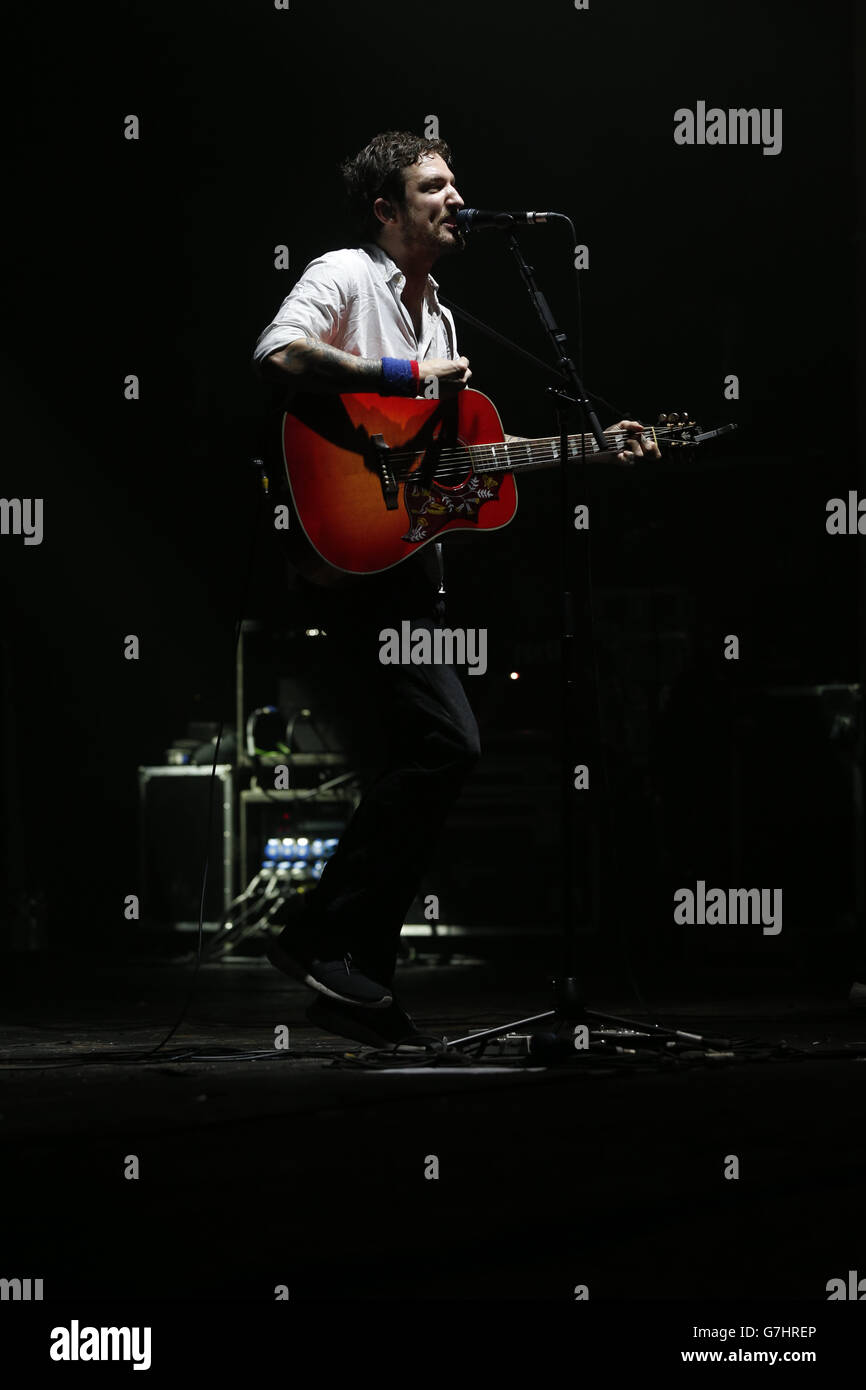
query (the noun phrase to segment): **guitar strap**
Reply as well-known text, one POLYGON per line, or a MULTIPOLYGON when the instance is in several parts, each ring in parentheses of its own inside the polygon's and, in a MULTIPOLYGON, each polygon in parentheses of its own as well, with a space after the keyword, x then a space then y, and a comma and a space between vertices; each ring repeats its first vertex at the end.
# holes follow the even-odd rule
MULTIPOLYGON (((435 555, 436 573, 438 577, 437 592, 437 602, 435 607, 438 622, 444 621, 446 596, 445 573, 445 566, 442 541, 435 541, 433 548, 435 555)), ((449 345, 449 353, 452 359, 456 356, 456 341, 453 326, 448 316, 442 315, 442 319, 445 327, 449 345)), ((431 474, 435 456, 431 451, 430 464, 431 474)), ((426 486, 431 485, 429 476, 426 480, 426 486)), ((455 414, 452 420, 457 420, 455 414)), ((440 305, 444 302, 440 299, 440 305)))
POLYGON ((441 398, 415 437, 417 443, 424 439, 424 459, 414 477, 425 488, 430 488, 444 447, 455 447, 459 436, 459 408, 457 396, 449 398, 441 398), (439 433, 434 436, 433 432, 438 425, 439 433))
MULTIPOLYGON (((446 329, 449 347, 449 357, 453 360, 456 356, 456 342, 454 330, 450 319, 443 314, 442 319, 446 329)), ((439 300, 440 306, 445 302, 440 299, 439 300)))
POLYGON ((439 581, 437 595, 442 599, 446 598, 445 575, 444 566, 443 545, 441 541, 435 541, 434 546, 436 556, 439 581))

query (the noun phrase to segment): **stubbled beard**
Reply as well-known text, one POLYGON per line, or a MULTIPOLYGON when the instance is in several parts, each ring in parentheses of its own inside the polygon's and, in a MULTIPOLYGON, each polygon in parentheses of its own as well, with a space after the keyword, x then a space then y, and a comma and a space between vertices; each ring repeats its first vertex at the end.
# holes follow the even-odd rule
POLYGON ((415 225, 411 228, 405 240, 408 250, 429 252, 433 247, 436 258, 465 251, 467 242, 466 234, 460 228, 454 227, 451 239, 444 240, 437 236, 433 236, 427 228, 415 225))
POLYGON ((441 254, 446 254, 465 251, 467 243, 466 233, 456 226, 452 233, 452 239, 446 244, 440 244, 441 248, 441 254))

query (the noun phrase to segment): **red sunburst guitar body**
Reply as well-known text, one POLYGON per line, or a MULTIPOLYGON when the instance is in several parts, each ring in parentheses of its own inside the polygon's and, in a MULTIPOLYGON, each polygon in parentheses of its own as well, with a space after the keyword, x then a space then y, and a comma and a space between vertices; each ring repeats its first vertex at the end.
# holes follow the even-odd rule
MULTIPOLYGON (((510 523, 517 509, 516 483, 511 471, 486 472, 475 464, 466 446, 502 444, 505 435, 494 403, 478 391, 465 390, 447 402, 363 394, 310 398, 282 420, 283 457, 296 518, 312 551, 328 567, 345 575, 371 574, 391 568, 437 538, 457 530, 489 531, 510 523), (424 484, 420 475, 425 464, 437 473, 424 484)), ((326 578, 325 573, 315 574, 315 561, 301 566, 313 577, 326 578)))

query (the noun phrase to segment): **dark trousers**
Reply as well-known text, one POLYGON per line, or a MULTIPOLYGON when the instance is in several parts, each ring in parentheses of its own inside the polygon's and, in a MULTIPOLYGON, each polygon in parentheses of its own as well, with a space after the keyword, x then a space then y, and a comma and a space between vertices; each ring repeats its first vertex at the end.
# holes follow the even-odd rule
POLYGON ((443 665, 382 665, 380 631, 391 626, 399 632, 402 620, 430 630, 444 622, 443 607, 434 608, 435 597, 397 585, 350 594, 325 595, 318 610, 331 649, 329 662, 365 758, 367 786, 317 887, 298 903, 321 958, 337 958, 349 952, 355 965, 381 984, 392 985, 402 924, 434 855, 443 822, 480 754, 477 724, 455 667, 443 665))

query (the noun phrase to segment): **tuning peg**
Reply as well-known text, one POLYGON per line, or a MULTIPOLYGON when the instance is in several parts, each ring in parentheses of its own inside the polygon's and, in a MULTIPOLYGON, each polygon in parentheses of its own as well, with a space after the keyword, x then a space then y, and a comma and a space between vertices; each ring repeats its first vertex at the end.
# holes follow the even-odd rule
POLYGON ((664 425, 668 423, 668 418, 666 414, 660 414, 657 423, 660 425, 664 425))

